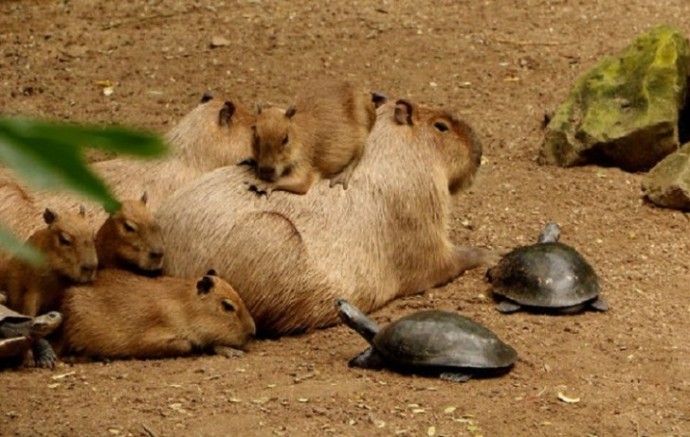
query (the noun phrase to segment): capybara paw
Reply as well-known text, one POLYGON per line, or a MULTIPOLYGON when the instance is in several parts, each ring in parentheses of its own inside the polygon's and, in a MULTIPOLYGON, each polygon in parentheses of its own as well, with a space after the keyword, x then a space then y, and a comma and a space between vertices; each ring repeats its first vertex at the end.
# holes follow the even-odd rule
POLYGON ((476 268, 481 266, 488 267, 492 267, 498 263, 502 256, 502 252, 480 247, 474 247, 456 246, 455 250, 456 252, 456 260, 461 266, 461 270, 466 270, 476 268))
POLYGON ((256 160, 252 157, 248 158, 246 158, 237 162, 238 167, 239 166, 248 166, 252 168, 256 168, 257 164, 256 160))
POLYGON ((259 195, 264 195, 268 197, 272 192, 273 188, 267 185, 266 185, 259 183, 248 183, 248 187, 249 191, 255 192, 259 195))
POLYGON ((244 352, 238 349, 233 348, 228 346, 214 346, 214 353, 218 355, 223 356, 227 358, 237 358, 243 356, 244 352))
POLYGON ((336 175, 330 179, 330 183, 329 185, 331 188, 337 185, 342 185, 344 189, 348 188, 349 181, 351 174, 351 173, 346 170, 337 175, 336 175))
POLYGON ((254 182, 245 181, 244 183, 247 187, 247 191, 248 190, 261 196, 268 196, 273 190, 272 188, 266 185, 254 182))

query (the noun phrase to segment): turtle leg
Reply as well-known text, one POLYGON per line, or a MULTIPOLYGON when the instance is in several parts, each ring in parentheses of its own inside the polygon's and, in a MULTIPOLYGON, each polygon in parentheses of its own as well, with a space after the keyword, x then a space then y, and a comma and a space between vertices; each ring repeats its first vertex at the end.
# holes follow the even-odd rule
POLYGON ((595 298, 590 304, 590 307, 595 310, 604 312, 609 310, 609 306, 608 302, 604 299, 600 297, 595 298))
POLYGON ((358 367, 370 369, 381 369, 385 367, 385 363, 383 358, 371 346, 364 351, 358 355, 352 358, 348 363, 348 367, 358 367))
POLYGON ((48 368, 54 368, 57 360, 57 357, 50 344, 46 339, 38 339, 32 347, 32 351, 34 355, 34 359, 37 367, 48 368))
POLYGON ((454 372, 444 372, 439 375, 440 379, 448 381, 459 382, 459 383, 468 381, 473 376, 468 373, 454 372))
POLYGON ((507 314, 513 313, 519 311, 522 307, 518 304, 509 300, 503 300, 497 304, 496 307, 497 310, 502 313, 507 314))

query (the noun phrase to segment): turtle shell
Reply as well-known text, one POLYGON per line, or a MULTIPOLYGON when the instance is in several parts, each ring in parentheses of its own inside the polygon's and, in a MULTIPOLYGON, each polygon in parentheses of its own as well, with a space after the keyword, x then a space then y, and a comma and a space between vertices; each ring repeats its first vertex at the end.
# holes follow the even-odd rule
POLYGON ((597 274, 591 266, 574 248, 559 242, 547 242, 517 248, 505 255, 498 264, 487 272, 487 277, 492 286, 494 293, 522 305, 549 308, 564 308, 582 304, 597 297, 601 288, 597 274))
POLYGON ((14 311, 3 305, 0 305, 0 324, 8 322, 19 322, 26 321, 31 319, 31 317, 18 313, 14 311))
POLYGON ((26 352, 27 352, 33 343, 33 342, 30 338, 22 336, 23 337, 17 337, 5 339, 0 339, 0 364, 2 364, 1 361, 5 359, 21 357, 26 352))
POLYGON ((489 369, 508 367, 513 364, 517 356, 516 351, 510 346, 501 341, 493 332, 470 319, 451 312, 431 310, 418 312, 404 317, 384 327, 373 339, 373 345, 377 352, 389 362, 403 366, 453 367, 464 368, 489 369))

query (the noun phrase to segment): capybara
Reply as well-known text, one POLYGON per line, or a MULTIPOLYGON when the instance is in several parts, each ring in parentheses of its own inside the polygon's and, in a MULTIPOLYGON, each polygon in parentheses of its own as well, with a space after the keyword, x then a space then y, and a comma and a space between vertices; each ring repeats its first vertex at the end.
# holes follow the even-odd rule
POLYGON ((122 201, 120 209, 110 215, 96 233, 96 244, 99 268, 118 268, 149 275, 155 275, 161 271, 163 262, 164 250, 160 227, 146 204, 148 197, 145 192, 140 199, 122 201))
MULTIPOLYGON (((134 199, 146 190, 150 196, 149 208, 154 211, 162 200, 180 187, 204 173, 223 166, 232 165, 251 154, 252 131, 255 115, 237 102, 203 98, 200 104, 188 114, 167 134, 166 139, 171 148, 171 153, 163 159, 147 160, 122 157, 94 163, 92 167, 106 182, 119 199, 134 199)), ((88 204, 90 213, 87 218, 94 226, 102 223, 106 216, 102 209, 71 193, 30 190, 12 179, 8 182, 4 171, 0 180, 0 197, 4 202, 0 204, 0 221, 21 238, 25 238, 42 225, 40 215, 43 208, 47 207, 57 210, 69 209, 80 204, 88 204)))
POLYGON ((246 344, 255 334, 255 325, 241 298, 228 283, 210 271, 205 276, 195 279, 185 279, 169 277, 149 278, 118 269, 104 269, 95 283, 69 289, 62 307, 64 318, 61 343, 63 353, 98 358, 157 358, 189 355, 195 352, 211 352, 227 355, 236 348, 244 348, 246 344))
POLYGON ((246 190, 244 182, 250 170, 239 166, 220 169, 206 175, 178 191, 159 208, 157 216, 166 244, 165 274, 188 277, 198 274, 211 264, 240 294, 253 316, 260 335, 284 334, 337 323, 338 317, 332 306, 336 298, 343 298, 367 312, 380 307, 392 299, 449 282, 468 269, 497 262, 498 254, 486 249, 454 245, 449 239, 451 196, 470 184, 480 164, 482 146, 470 126, 450 113, 400 100, 379 106, 377 121, 369 136, 364 154, 348 190, 331 190, 324 181, 316 184, 304 197, 277 192, 268 198, 246 190))
MULTIPOLYGON (((0 289, 7 291, 7 306, 15 311, 32 317, 52 311, 59 311, 66 288, 75 283, 86 283, 94 280, 97 272, 98 262, 94 239, 95 232, 86 219, 83 207, 78 213, 64 212, 58 214, 49 208, 44 211, 43 217, 47 226, 37 231, 26 242, 40 250, 45 258, 43 264, 34 266, 16 257, 10 259, 0 267, 0 289)), ((56 359, 54 352, 46 340, 42 339, 35 343, 33 349, 36 362, 40 367, 53 367, 56 359)))
POLYGON ((331 186, 341 183, 346 190, 353 171, 360 161, 368 135, 375 121, 376 115, 372 93, 366 93, 349 82, 340 80, 322 80, 306 87, 297 94, 294 104, 285 111, 275 107, 259 109, 254 130, 253 155, 257 176, 268 184, 255 184, 262 191, 282 190, 304 195, 319 178, 331 178, 331 186))

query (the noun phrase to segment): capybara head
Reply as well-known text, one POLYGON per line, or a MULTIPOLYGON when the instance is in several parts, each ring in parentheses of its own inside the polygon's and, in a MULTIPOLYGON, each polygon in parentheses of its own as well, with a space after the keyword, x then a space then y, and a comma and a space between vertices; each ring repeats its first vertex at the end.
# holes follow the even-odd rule
POLYGON ((44 221, 48 225, 45 231, 41 233, 42 238, 33 240, 43 252, 49 267, 59 275, 77 283, 85 283, 95 280, 98 262, 93 230, 85 217, 85 212, 83 206, 78 213, 66 212, 59 215, 48 207, 43 214, 44 221))
POLYGON ((189 165, 199 170, 209 171, 222 166, 233 165, 242 157, 250 156, 251 151, 252 129, 255 118, 253 112, 236 101, 215 99, 209 95, 205 95, 200 99, 200 104, 183 118, 167 135, 167 140, 173 147, 176 155, 189 165))
POLYGON ((164 250, 161 230, 153 215, 146 206, 147 196, 145 192, 140 199, 123 201, 120 209, 109 216, 97 232, 96 242, 100 267, 110 267, 121 268, 149 273, 157 273, 162 269, 164 250))
POLYGON ((449 111, 434 109, 401 99, 396 102, 394 113, 394 119, 396 124, 413 127, 416 134, 423 143, 432 145, 437 152, 441 154, 447 171, 449 191, 453 194, 461 190, 469 187, 472 183, 481 163, 482 145, 472 128, 449 111))
POLYGON ((295 159, 296 148, 290 130, 292 116, 296 113, 293 105, 286 111, 273 107, 263 109, 259 107, 257 110, 258 114, 254 127, 253 154, 257 164, 257 176, 262 180, 269 182, 274 182, 282 176, 289 172, 295 159))
POLYGON ((235 348, 243 348, 250 339, 254 337, 256 329, 253 319, 239 295, 230 284, 216 275, 212 269, 204 276, 197 280, 195 293, 199 311, 195 311, 194 327, 197 331, 203 345, 214 345, 227 346, 235 348))

